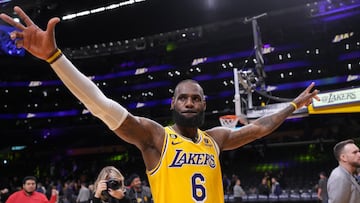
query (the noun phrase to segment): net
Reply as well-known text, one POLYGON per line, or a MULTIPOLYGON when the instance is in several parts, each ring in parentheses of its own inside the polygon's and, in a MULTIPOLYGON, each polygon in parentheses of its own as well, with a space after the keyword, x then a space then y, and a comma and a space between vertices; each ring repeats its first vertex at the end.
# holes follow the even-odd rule
POLYGON ((235 115, 223 115, 225 116, 221 116, 220 115, 219 120, 222 126, 231 128, 235 128, 239 120, 239 118, 235 115))

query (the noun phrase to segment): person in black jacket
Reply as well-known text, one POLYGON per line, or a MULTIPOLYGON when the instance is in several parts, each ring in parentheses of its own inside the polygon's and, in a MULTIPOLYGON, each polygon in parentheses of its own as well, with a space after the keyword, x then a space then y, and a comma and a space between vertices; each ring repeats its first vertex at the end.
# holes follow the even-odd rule
POLYGON ((126 197, 125 192, 126 194, 126 189, 124 183, 124 177, 118 169, 113 166, 105 166, 100 172, 94 184, 95 191, 94 194, 93 199, 93 203, 130 203, 130 200, 126 197))
POLYGON ((129 191, 127 192, 126 196, 130 199, 132 203, 151 203, 152 201, 152 195, 149 187, 142 184, 140 176, 137 174, 132 174, 128 180, 130 185, 129 191))
POLYGON ((258 194, 260 195, 264 195, 268 196, 270 194, 270 190, 271 190, 268 184, 268 178, 266 175, 262 180, 258 187, 258 194))

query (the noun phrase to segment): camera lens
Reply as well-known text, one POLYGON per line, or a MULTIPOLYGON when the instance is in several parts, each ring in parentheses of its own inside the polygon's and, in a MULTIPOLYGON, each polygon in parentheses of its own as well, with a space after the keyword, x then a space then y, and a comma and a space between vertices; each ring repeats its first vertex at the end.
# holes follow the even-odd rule
POLYGON ((118 189, 122 186, 122 182, 115 179, 109 179, 107 182, 107 188, 109 188, 113 190, 117 190, 118 189))

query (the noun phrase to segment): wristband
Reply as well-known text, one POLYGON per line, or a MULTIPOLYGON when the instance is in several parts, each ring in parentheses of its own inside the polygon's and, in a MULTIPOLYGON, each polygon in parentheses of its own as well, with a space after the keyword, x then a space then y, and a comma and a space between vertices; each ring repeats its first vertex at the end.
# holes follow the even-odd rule
POLYGON ((50 64, 52 64, 53 63, 63 55, 61 50, 60 49, 56 49, 58 50, 50 57, 45 61, 48 62, 50 64))
POLYGON ((293 102, 290 102, 290 105, 292 105, 296 111, 298 109, 297 105, 293 102))

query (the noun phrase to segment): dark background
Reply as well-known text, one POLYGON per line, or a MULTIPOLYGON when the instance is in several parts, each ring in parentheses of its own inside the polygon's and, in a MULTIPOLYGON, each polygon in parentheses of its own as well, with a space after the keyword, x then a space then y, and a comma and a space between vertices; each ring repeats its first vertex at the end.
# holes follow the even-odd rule
MULTIPOLYGON (((165 125, 171 123, 169 104, 165 102, 138 108, 133 106, 138 102, 166 101, 172 97, 171 90, 179 80, 190 78, 199 79, 209 97, 205 129, 220 125, 218 117, 225 114, 234 114, 232 68, 254 67, 252 50, 254 46, 251 23, 244 23, 245 19, 265 13, 265 17, 258 19, 263 44, 275 46, 275 52, 264 56, 267 73, 266 85, 275 86, 288 85, 284 89, 267 92, 274 97, 292 99, 302 91, 310 81, 318 80, 317 88, 321 91, 329 91, 360 86, 359 79, 344 81, 339 77, 360 76, 359 50, 359 1, 353 1, 355 8, 315 18, 310 9, 320 9, 317 5, 325 1, 299 0, 192 0, 172 1, 149 0, 109 11, 60 22, 56 28, 57 44, 79 69, 88 76, 99 76, 95 81, 105 93, 127 107, 134 114, 148 117, 165 125), (170 65, 171 69, 139 74, 134 74, 138 69, 170 65), (227 56, 213 62, 191 65, 195 58, 227 56), (351 37, 338 43, 331 42, 337 34, 351 33, 351 37), (108 79, 100 77, 121 72, 126 75, 108 79), (241 57, 228 58, 232 53, 244 53, 241 57), (284 64, 284 69, 270 69, 277 64, 284 64), (122 44, 117 49, 110 47, 111 42, 122 44), (291 68, 291 63, 299 61, 305 63, 291 68), (345 54, 352 54, 352 58, 339 60, 345 54), (151 86, 157 82, 162 82, 157 86, 151 86), (181 37, 183 33, 187 34, 186 38, 181 37), (196 72, 196 68, 200 68, 201 72, 196 72)), ((95 160, 102 164, 113 163, 116 156, 119 160, 115 165, 126 166, 127 171, 144 169, 138 150, 119 139, 101 122, 89 114, 82 114, 84 107, 61 83, 48 65, 26 53, 22 56, 10 56, 3 52, 0 56, 0 105, 0 138, 0 160, 7 161, 1 168, 1 173, 10 174, 15 167, 20 175, 25 165, 30 169, 38 167, 42 173, 47 170, 49 160, 66 163, 70 160, 82 160, 85 168, 95 160), (23 117, 30 113, 61 112, 75 109, 76 114, 63 116, 23 117), (50 85, 30 86, 30 81, 56 81, 50 85), (23 151, 12 151, 11 146, 27 146, 23 151)), ((332 156, 331 148, 337 141, 349 138, 358 139, 360 131, 360 118, 358 112, 336 114, 302 115, 296 119, 289 119, 271 135, 232 152, 223 152, 222 159, 225 173, 245 173, 284 169, 291 171, 302 166, 274 164, 278 161, 289 163, 304 155, 307 164, 311 166, 312 179, 316 180, 319 169, 328 171, 336 164, 332 156), (254 167, 270 162, 271 167, 254 171, 254 167)), ((111 4, 118 1, 72 1, 38 0, 34 1, 15 0, 0 4, 2 12, 12 15, 12 7, 19 4, 41 28, 46 28, 47 19, 111 4)), ((254 108, 279 102, 254 93, 254 108)), ((336 7, 351 1, 333 1, 336 7)), ((243 108, 247 111, 246 102, 242 101, 243 108)), ((329 4, 325 3, 323 9, 328 9, 329 4)), ((291 176, 299 176, 294 171, 291 176)))

